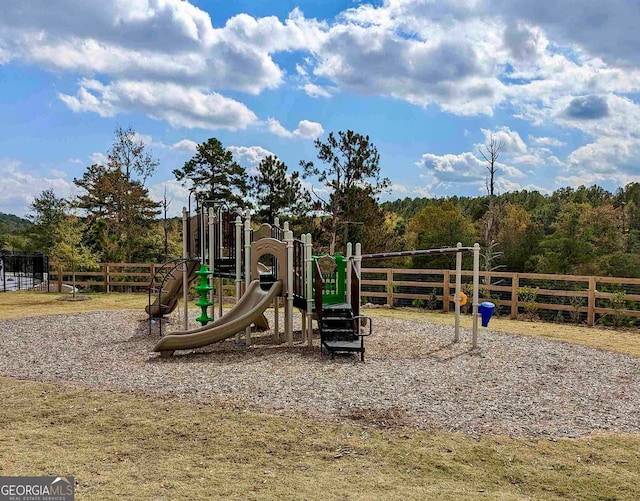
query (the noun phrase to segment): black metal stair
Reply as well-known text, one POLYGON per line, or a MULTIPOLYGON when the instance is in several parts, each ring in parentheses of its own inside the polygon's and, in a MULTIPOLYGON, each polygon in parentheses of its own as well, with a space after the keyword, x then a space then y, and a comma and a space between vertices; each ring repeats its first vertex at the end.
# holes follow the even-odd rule
POLYGON ((360 320, 365 317, 353 316, 352 307, 348 304, 336 304, 323 306, 320 329, 321 333, 321 343, 333 359, 334 353, 347 352, 360 352, 362 361, 364 361, 364 350, 363 336, 371 334, 371 324, 369 318, 369 334, 364 334, 360 333, 360 320))

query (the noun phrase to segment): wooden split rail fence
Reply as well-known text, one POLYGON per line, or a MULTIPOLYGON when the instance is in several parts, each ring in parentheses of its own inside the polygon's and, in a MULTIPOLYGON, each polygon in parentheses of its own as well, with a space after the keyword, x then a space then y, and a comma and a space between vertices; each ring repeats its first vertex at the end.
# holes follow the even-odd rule
MULTIPOLYGON (((102 263, 99 271, 88 272, 86 271, 76 271, 76 285, 80 287, 88 287, 101 292, 122 292, 125 288, 138 292, 146 291, 157 270, 162 267, 162 264, 148 263, 102 263)), ((70 284, 72 280, 72 271, 62 270, 57 267, 53 267, 49 274, 49 284, 57 284, 57 290, 62 290, 62 284, 70 284)))
MULTIPOLYGON (((521 300, 521 287, 537 288, 536 307, 538 311, 570 312, 581 315, 588 325, 594 325, 598 316, 616 314, 640 318, 640 278, 636 278, 497 272, 480 272, 480 288, 481 300, 490 300, 500 308, 502 313, 515 319, 525 309, 526 301, 521 300), (624 291, 624 308, 614 309, 611 304, 615 291, 624 291)), ((362 280, 362 296, 367 300, 382 304, 401 306, 411 305, 414 300, 425 302, 435 298, 439 310, 447 312, 453 309, 452 301, 455 290, 455 270, 363 268, 361 272, 362 280)), ((156 271, 163 264, 149 263, 105 263, 100 265, 100 271, 88 272, 76 272, 76 284, 81 287, 88 287, 101 292, 146 291, 156 271)), ((52 267, 49 277, 50 284, 57 283, 60 291, 63 283, 71 284, 72 272, 52 267)), ((462 271, 463 286, 469 287, 472 279, 472 271, 462 271)))
MULTIPOLYGON (((535 303, 536 311, 549 310, 559 312, 571 312, 582 316, 588 325, 594 325, 598 316, 616 314, 631 317, 640 317, 640 278, 636 278, 497 272, 480 272, 480 301, 492 301, 514 320, 526 308, 526 301, 521 299, 522 287, 537 289, 535 303), (616 309, 611 307, 615 291, 624 291, 624 307, 616 309)), ((455 291, 455 270, 362 268, 362 297, 373 302, 394 306, 411 304, 415 301, 424 302, 434 299, 438 302, 437 309, 447 312, 453 309, 453 295, 455 291)), ((470 287, 472 271, 462 271, 461 276, 463 283, 470 287)), ((467 287, 470 302, 471 298, 467 287)))

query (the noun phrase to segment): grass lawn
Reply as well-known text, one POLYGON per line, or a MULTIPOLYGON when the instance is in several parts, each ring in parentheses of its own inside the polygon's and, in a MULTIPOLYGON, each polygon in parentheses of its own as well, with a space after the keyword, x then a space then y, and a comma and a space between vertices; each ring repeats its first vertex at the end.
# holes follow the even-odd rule
MULTIPOLYGON (((540 499, 589 500, 601 499, 640 500, 640 435, 605 434, 575 439, 533 439, 426 432, 408 428, 382 429, 302 418, 287 418, 195 403, 188 400, 173 400, 90 390, 63 384, 54 385, 0 376, 0 475, 75 475, 77 482, 77 499, 97 500, 126 499, 147 500, 168 499, 366 499, 511 500, 540 499)), ((147 295, 100 294, 81 302, 59 301, 59 294, 0 293, 0 319, 99 310, 142 309, 147 303, 147 295)), ((633 332, 617 332, 604 329, 493 319, 491 329, 584 344, 640 356, 640 336, 633 332)), ((367 309, 372 316, 391 316, 453 324, 453 316, 412 310, 367 309)), ((470 327, 470 317, 463 317, 463 326, 470 327)))
POLYGON ((72 294, 64 293, 18 292, 0 293, 0 320, 14 318, 21 318, 57 314, 65 314, 94 311, 133 309, 139 309, 143 311, 148 302, 148 294, 128 294, 124 293, 96 294, 78 294, 89 299, 81 301, 68 301, 72 294))
POLYGON ((146 397, 92 391, 0 378, 0 397, 5 404, 0 409, 0 475, 74 475, 78 483, 76 499, 104 500, 111 499, 350 499, 455 500, 478 499, 503 500, 526 499, 640 499, 639 436, 609 435, 578 439, 514 439, 491 436, 475 438, 460 434, 432 433, 408 429, 383 430, 303 419, 291 419, 237 410, 224 410, 183 401, 156 400, 146 397))

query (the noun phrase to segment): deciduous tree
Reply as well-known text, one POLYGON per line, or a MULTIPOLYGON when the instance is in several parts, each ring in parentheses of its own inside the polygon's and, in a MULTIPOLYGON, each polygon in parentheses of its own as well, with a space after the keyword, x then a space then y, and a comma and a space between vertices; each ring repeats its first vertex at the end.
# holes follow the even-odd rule
POLYGON ((82 241, 85 225, 79 218, 74 215, 66 215, 60 222, 56 228, 55 233, 55 243, 50 253, 51 260, 63 268, 67 269, 71 268, 72 273, 73 293, 73 297, 76 298, 76 273, 77 269, 82 267, 89 268, 97 265, 95 256, 82 241))
POLYGON ((497 170, 497 161, 501 151, 505 145, 503 141, 499 140, 491 134, 487 144, 479 148, 479 153, 486 163, 486 168, 488 172, 489 176, 486 182, 487 193, 489 197, 488 206, 488 210, 485 216, 485 225, 484 238, 486 247, 490 247, 497 236, 497 221, 495 191, 495 177, 497 170))
POLYGON ((121 171, 127 180, 137 179, 143 187, 148 178, 153 175, 159 163, 146 149, 144 142, 140 139, 135 131, 130 127, 124 128, 120 126, 115 129, 115 140, 112 147, 107 156, 108 160, 108 166, 113 170, 117 170, 121 171))
POLYGON ((610 204, 593 208, 588 204, 580 204, 569 202, 559 214, 553 226, 555 231, 543 239, 541 243, 543 254, 540 259, 537 271, 555 273, 598 273, 599 269, 598 263, 601 258, 623 251, 623 237, 619 230, 619 223, 620 213, 610 204))
POLYGON ((34 199, 30 206, 31 212, 27 217, 33 224, 26 233, 31 242, 31 250, 49 255, 54 246, 55 240, 55 233, 58 226, 65 217, 65 212, 68 207, 68 202, 63 198, 57 197, 53 189, 49 189, 41 192, 39 196, 34 199))
POLYGON ((526 271, 527 262, 538 252, 539 243, 543 235, 541 226, 537 224, 533 221, 530 213, 522 207, 507 203, 503 208, 502 212, 500 230, 497 237, 503 254, 502 259, 507 271, 512 271, 521 272, 526 271))
MULTIPOLYGON (((414 249, 430 249, 446 247, 455 247, 458 241, 467 246, 473 245, 475 240, 475 230, 471 221, 463 215, 459 207, 448 200, 437 204, 428 205, 409 221, 407 228, 411 245, 414 249)), ((455 262, 455 255, 420 256, 412 258, 414 267, 450 268, 455 262)))

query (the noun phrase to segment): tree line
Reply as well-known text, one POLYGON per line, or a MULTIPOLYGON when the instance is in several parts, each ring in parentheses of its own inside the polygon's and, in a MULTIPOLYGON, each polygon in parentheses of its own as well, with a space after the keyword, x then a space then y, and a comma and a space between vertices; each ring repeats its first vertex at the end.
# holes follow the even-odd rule
MULTIPOLYGON (((492 137, 479 152, 487 167, 487 195, 475 197, 413 198, 380 203, 379 198, 390 186, 390 180, 381 176, 380 155, 369 137, 349 130, 329 133, 325 140, 315 140, 316 159, 302 159, 295 171, 274 155, 262 159, 251 176, 217 138, 211 138, 198 145, 192 158, 172 174, 196 199, 223 202, 231 209, 252 209, 254 222, 272 222, 276 215, 289 220, 296 234, 312 232, 315 252, 340 252, 348 241, 361 243, 366 252, 373 252, 434 248, 478 242, 482 245, 482 268, 488 270, 640 277, 640 183, 631 183, 613 193, 597 186, 559 189, 550 194, 524 190, 502 194, 495 193, 495 182, 500 173, 497 160, 503 145, 492 137)), ((81 194, 70 200, 58 197, 51 189, 43 192, 31 203, 28 226, 21 229, 13 218, 4 217, 11 229, 4 231, 0 218, 0 244, 3 249, 44 252, 57 262, 89 266, 98 262, 159 262, 181 255, 181 219, 166 217, 171 201, 166 196, 159 202, 152 200, 147 187, 159 164, 132 128, 118 127, 104 163, 89 165, 74 182, 81 194)), ((444 255, 374 263, 380 265, 444 268, 452 266, 452 257, 444 255)))
MULTIPOLYGON (((489 195, 477 197, 454 197, 435 199, 423 198, 399 200, 382 204, 383 209, 397 216, 397 233, 405 235, 406 245, 417 248, 436 248, 459 241, 466 243, 477 241, 482 245, 481 266, 486 270, 547 273, 640 277, 640 183, 631 183, 613 193, 597 186, 559 189, 548 195, 525 190, 494 196, 494 211, 489 211, 489 195), (490 221, 491 231, 486 230, 490 221)), ((449 257, 414 259, 413 266, 444 267, 451 265, 449 257)))
MULTIPOLYGON (((292 170, 276 156, 270 155, 260 161, 253 175, 233 157, 233 153, 216 138, 210 138, 197 146, 194 156, 172 174, 195 199, 223 203, 231 210, 252 209, 255 223, 272 222, 276 215, 288 219, 297 233, 312 232, 320 250, 335 252, 337 243, 368 231, 366 222, 375 214, 381 214, 377 197, 389 183, 388 179, 380 179, 379 154, 368 137, 349 131, 336 133, 330 133, 325 142, 316 141, 318 163, 308 160, 300 161, 300 170, 292 170), (303 188, 303 179, 316 179, 323 187, 322 191, 303 188)), ((13 227, 5 233, 0 230, 0 244, 4 250, 43 252, 57 262, 90 266, 98 262, 136 262, 163 261, 181 254, 181 219, 166 217, 171 202, 166 196, 159 202, 153 200, 146 185, 154 174, 159 164, 133 129, 118 127, 104 163, 89 165, 81 176, 72 180, 81 193, 71 200, 60 197, 52 190, 44 190, 31 204, 28 218, 32 224, 18 231, 13 227)))

